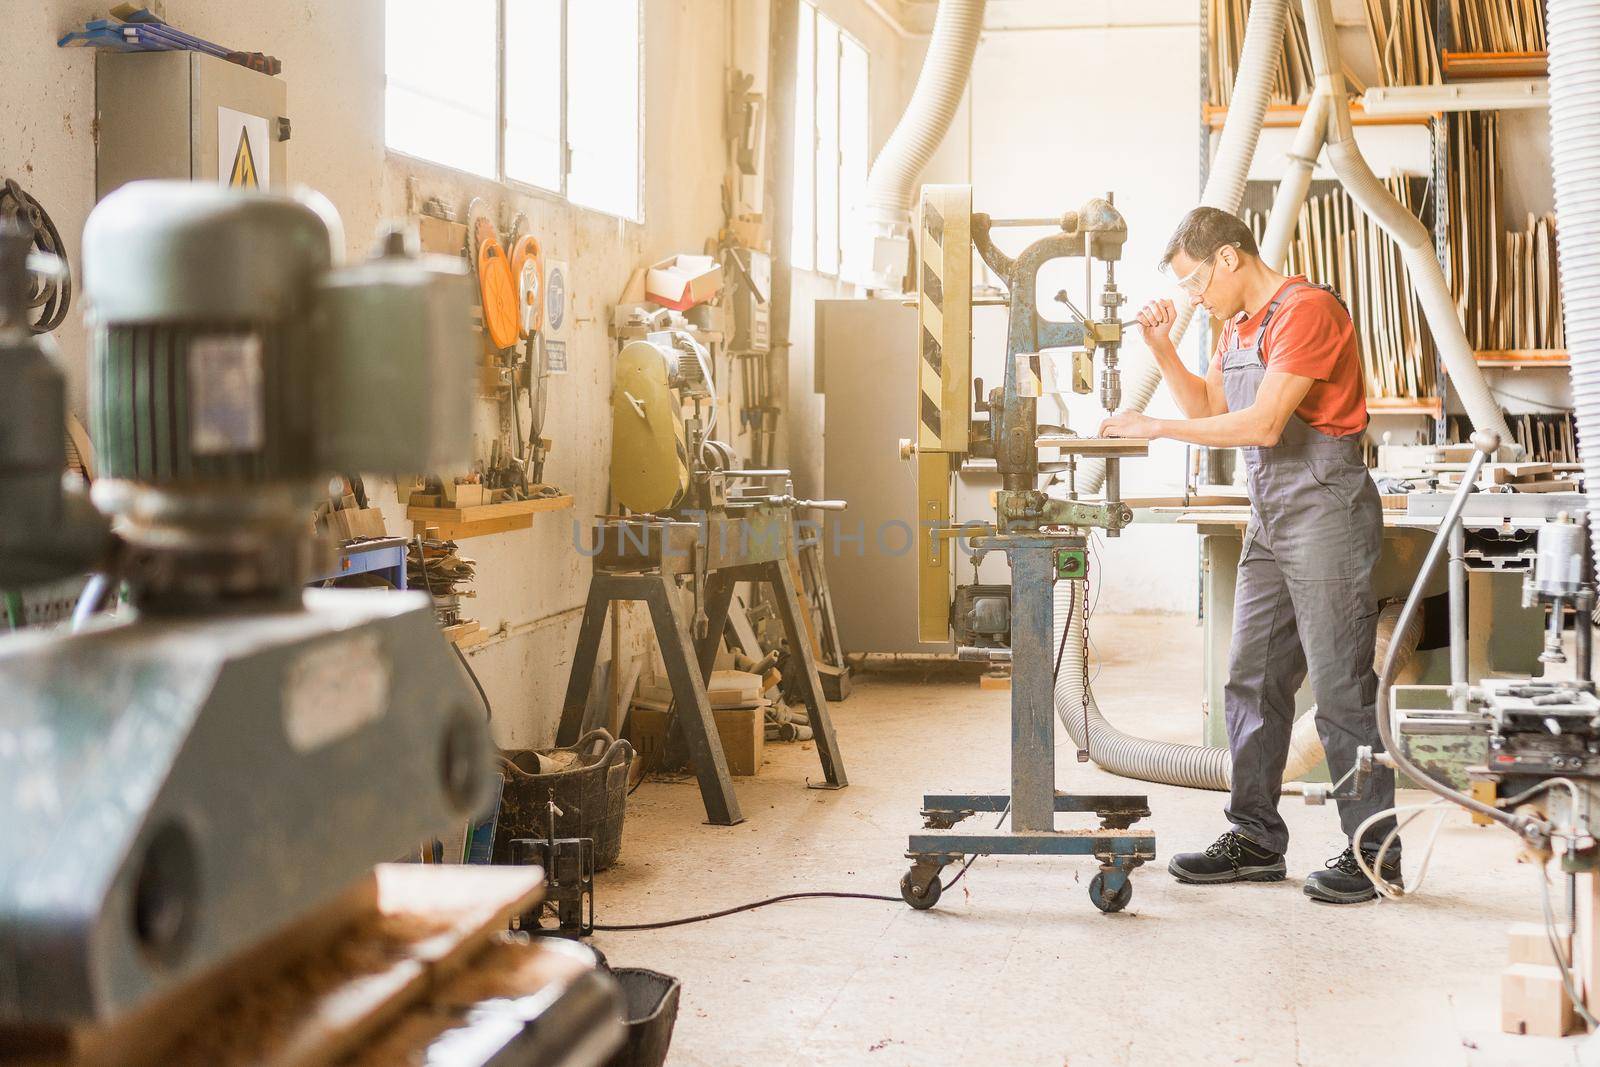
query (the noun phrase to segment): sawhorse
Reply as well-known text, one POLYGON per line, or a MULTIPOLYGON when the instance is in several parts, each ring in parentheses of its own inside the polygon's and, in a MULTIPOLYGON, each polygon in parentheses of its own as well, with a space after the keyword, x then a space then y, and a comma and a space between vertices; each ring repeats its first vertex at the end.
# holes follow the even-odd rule
POLYGON ((567 689, 557 741, 560 745, 574 744, 580 736, 605 618, 613 601, 644 601, 648 606, 674 698, 675 717, 683 735, 706 808, 708 821, 719 826, 743 822, 706 690, 737 582, 765 582, 771 586, 793 659, 801 668, 801 688, 825 781, 807 783, 810 788, 842 788, 849 784, 804 624, 795 580, 784 558, 709 570, 706 574, 703 601, 707 627, 697 641, 676 603, 673 575, 660 569, 630 572, 595 566, 567 689))

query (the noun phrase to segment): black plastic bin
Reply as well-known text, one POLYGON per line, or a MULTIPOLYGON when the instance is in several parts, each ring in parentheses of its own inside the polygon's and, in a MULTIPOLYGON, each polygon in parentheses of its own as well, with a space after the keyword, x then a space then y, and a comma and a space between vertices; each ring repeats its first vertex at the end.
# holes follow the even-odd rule
POLYGON ((681 984, 677 978, 642 968, 613 968, 611 972, 622 988, 626 1003, 628 1035, 625 1045, 607 1062, 607 1067, 663 1067, 669 1048, 679 1007, 681 984))
POLYGON ((518 838, 545 838, 549 836, 549 802, 552 796, 561 813, 555 823, 556 838, 593 838, 596 871, 609 868, 620 854, 629 772, 635 751, 626 740, 613 739, 606 730, 593 730, 571 746, 556 751, 577 752, 577 761, 566 769, 551 773, 529 773, 537 764, 537 753, 531 750, 503 750, 500 762, 504 785, 494 840, 492 863, 513 864, 511 841, 518 838))

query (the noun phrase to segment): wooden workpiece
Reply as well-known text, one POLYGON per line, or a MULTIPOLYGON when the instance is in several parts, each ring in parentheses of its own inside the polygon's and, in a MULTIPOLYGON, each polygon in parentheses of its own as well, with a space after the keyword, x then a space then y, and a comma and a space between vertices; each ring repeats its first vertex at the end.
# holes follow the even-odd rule
POLYGON ((1087 438, 1064 434, 1040 434, 1035 441, 1038 448, 1054 448, 1064 454, 1068 453, 1093 457, 1138 457, 1148 455, 1149 439, 1133 438, 1087 438))
POLYGON ((458 541, 467 538, 530 528, 535 513, 567 509, 573 505, 573 499, 569 494, 524 500, 459 508, 408 506, 405 517, 413 523, 413 534, 458 541))
POLYGON ((543 894, 543 872, 537 868, 382 863, 367 880, 249 956, 226 965, 111 1030, 68 1036, 70 1052, 39 1064, 133 1067, 137 1065, 328 1064, 338 1062, 384 1033, 402 1033, 409 1011, 450 999, 456 987, 483 981, 484 962, 493 962, 492 975, 510 978, 489 996, 527 996, 552 981, 569 980, 582 963, 572 959, 532 961, 534 956, 550 955, 534 945, 507 946, 500 941, 511 920, 535 906, 543 894), (521 949, 514 961, 503 959, 508 950, 521 949))

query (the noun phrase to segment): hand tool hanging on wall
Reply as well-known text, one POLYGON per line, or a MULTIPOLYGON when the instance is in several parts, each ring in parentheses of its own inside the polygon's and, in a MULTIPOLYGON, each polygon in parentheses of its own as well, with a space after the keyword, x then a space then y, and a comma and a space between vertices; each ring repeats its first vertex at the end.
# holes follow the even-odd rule
POLYGON ((40 203, 13 179, 7 179, 0 188, 0 218, 16 218, 29 233, 33 251, 54 257, 48 270, 31 270, 26 303, 29 329, 35 333, 51 332, 63 321, 71 302, 72 280, 62 239, 53 222, 40 203))
MULTIPOLYGON (((525 459, 531 482, 541 483, 546 452, 543 437, 547 397, 548 368, 541 331, 545 298, 545 270, 540 243, 532 234, 525 234, 515 238, 512 256, 512 272, 519 285, 520 330, 523 337, 530 406, 530 427, 526 447, 525 459)), ((513 232, 520 228, 520 216, 513 232)), ((519 438, 518 447, 523 448, 523 443, 519 438)), ((515 383, 513 401, 515 407, 515 383)))

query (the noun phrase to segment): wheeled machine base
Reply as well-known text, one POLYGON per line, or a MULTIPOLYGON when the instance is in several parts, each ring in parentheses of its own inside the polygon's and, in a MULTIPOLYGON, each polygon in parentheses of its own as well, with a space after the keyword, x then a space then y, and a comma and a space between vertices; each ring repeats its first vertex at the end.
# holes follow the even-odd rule
POLYGON ((1052 801, 1055 813, 1093 813, 1101 820, 1099 828, 1056 830, 956 830, 956 824, 979 813, 1001 813, 1011 808, 1011 797, 1001 794, 925 794, 922 815, 926 832, 910 834, 907 856, 913 864, 901 881, 901 895, 912 908, 925 911, 938 903, 943 887, 939 874, 945 866, 975 855, 1088 855, 1100 860, 1100 872, 1090 881, 1090 900, 1101 912, 1117 912, 1127 905, 1132 896, 1131 870, 1156 857, 1153 831, 1128 829, 1136 822, 1150 815, 1147 798, 1140 795, 1071 795, 1056 793, 1052 801))

